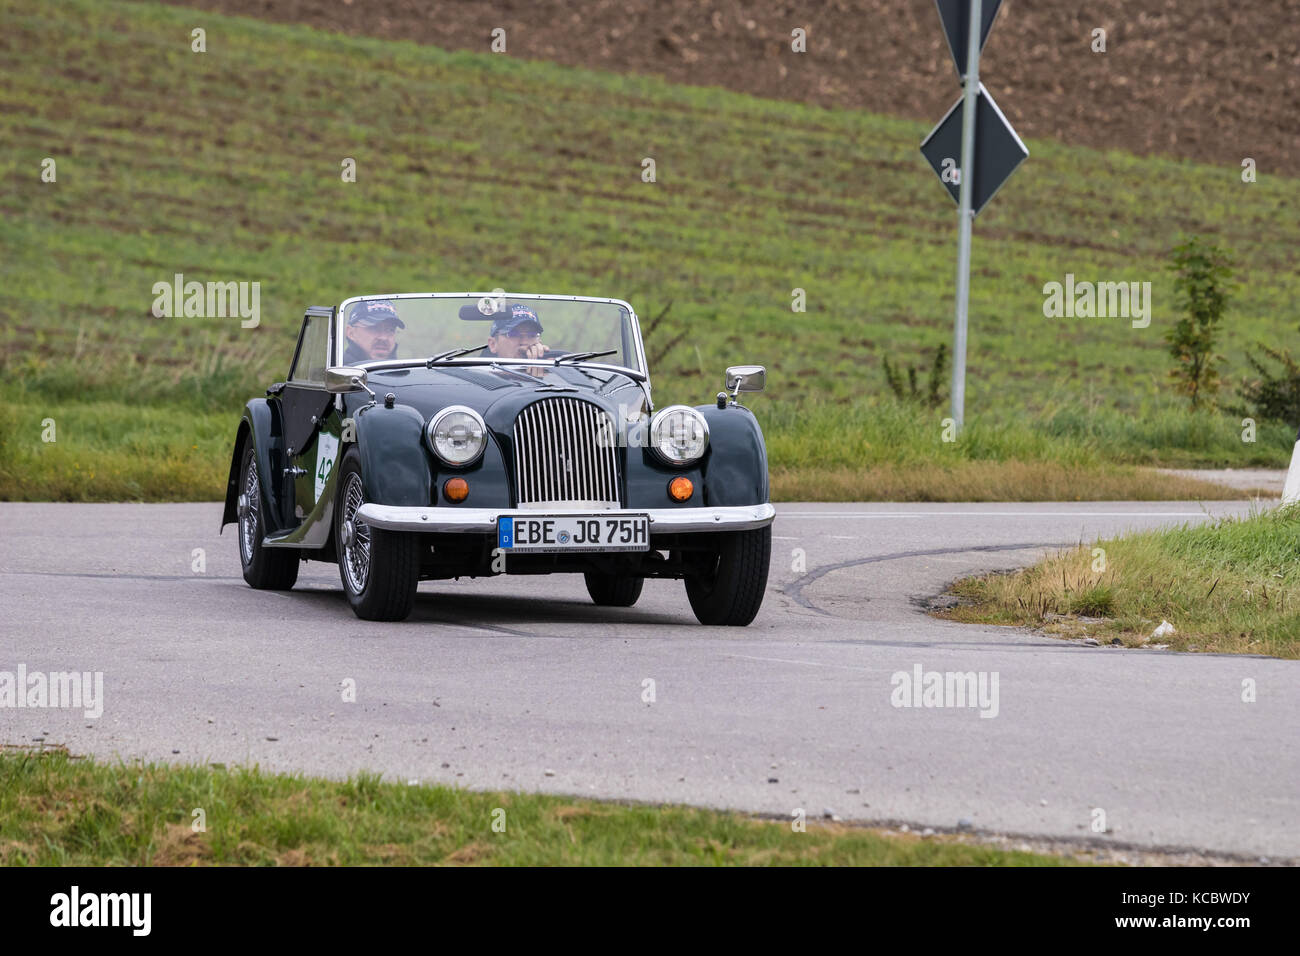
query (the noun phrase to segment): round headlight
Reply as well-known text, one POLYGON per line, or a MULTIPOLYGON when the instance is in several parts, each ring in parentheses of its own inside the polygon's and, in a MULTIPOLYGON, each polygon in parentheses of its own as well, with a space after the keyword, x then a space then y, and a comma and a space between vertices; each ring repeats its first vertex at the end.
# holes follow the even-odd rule
POLYGON ((699 412, 689 406, 675 405, 662 409, 655 414, 650 426, 651 447, 659 457, 670 464, 682 465, 697 461, 704 453, 708 444, 709 434, 706 420, 699 412))
POLYGON ((486 444, 486 428, 482 417, 472 409, 464 406, 449 406, 438 413, 430 420, 426 432, 429 446, 442 461, 449 465, 460 466, 471 464, 482 454, 486 444))

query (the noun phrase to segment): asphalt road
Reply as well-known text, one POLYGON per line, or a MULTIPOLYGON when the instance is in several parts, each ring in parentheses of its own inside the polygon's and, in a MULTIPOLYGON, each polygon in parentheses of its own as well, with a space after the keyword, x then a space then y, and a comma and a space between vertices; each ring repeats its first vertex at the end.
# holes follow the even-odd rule
POLYGON ((1027 564, 1046 549, 1118 531, 1242 512, 1246 504, 795 504, 778 506, 771 581, 763 611, 748 629, 697 626, 679 582, 651 581, 635 609, 595 609, 577 576, 424 583, 413 617, 400 625, 361 622, 347 609, 335 567, 309 562, 292 594, 254 592, 241 579, 233 526, 217 537, 218 504, 106 505, 0 503, 0 671, 103 671, 103 714, 90 720, 79 710, 0 708, 0 743, 63 743, 75 752, 177 761, 245 762, 335 776, 369 768, 402 780, 696 804, 787 815, 794 811, 951 829, 964 817, 980 830, 1197 849, 1275 859, 1300 857, 1300 664, 1272 659, 1083 646, 1012 629, 960 625, 929 618, 918 606, 962 574, 1027 564), (997 707, 894 707, 894 673, 921 671, 997 673, 997 707), (1255 680, 1257 701, 1241 701, 1244 678, 1255 680), (1105 812, 1106 836, 1090 830, 1098 808, 1105 812), (356 702, 343 701, 347 681, 355 681, 356 702))

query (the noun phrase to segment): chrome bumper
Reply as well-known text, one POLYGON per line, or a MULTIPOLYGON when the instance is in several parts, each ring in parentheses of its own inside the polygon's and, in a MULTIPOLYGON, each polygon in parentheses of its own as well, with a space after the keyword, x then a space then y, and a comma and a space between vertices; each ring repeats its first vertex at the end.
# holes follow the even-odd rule
POLYGON ((367 503, 357 510, 357 518, 373 528, 407 531, 495 533, 499 515, 534 514, 540 516, 575 515, 622 516, 647 514, 651 533, 686 533, 719 530, 748 530, 766 526, 774 520, 775 508, 769 503, 756 505, 667 509, 621 509, 594 511, 536 511, 506 508, 480 509, 439 506, 421 507, 401 507, 367 503))

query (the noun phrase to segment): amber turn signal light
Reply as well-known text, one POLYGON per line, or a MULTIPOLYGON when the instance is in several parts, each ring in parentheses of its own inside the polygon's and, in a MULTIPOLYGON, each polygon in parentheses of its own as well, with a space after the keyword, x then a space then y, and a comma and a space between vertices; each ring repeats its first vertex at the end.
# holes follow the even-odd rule
POLYGON ((466 479, 459 477, 454 477, 447 480, 443 486, 443 492, 446 499, 452 502, 461 502, 467 498, 469 489, 466 479))
POLYGON ((679 502, 688 500, 693 495, 693 482, 688 478, 679 476, 671 480, 669 484, 669 494, 672 499, 679 502))

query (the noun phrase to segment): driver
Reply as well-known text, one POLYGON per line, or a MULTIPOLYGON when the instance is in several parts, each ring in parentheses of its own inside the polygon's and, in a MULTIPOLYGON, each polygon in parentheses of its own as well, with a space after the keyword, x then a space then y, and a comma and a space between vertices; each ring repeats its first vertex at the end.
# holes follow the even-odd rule
POLYGON ((525 305, 515 303, 510 305, 504 313, 493 322, 487 346, 490 353, 501 358, 519 358, 540 359, 548 349, 540 340, 543 328, 535 310, 525 305))
MULTIPOLYGON (((531 307, 513 302, 492 324, 485 354, 502 358, 518 358, 541 359, 548 350, 540 338, 543 328, 536 311, 531 307)), ((522 370, 536 377, 543 377, 547 370, 541 366, 528 366, 522 370)))
POLYGON ((362 362, 397 358, 396 331, 405 328, 392 303, 385 300, 368 300, 353 304, 349 311, 345 333, 348 343, 343 358, 343 365, 351 365, 362 362))

